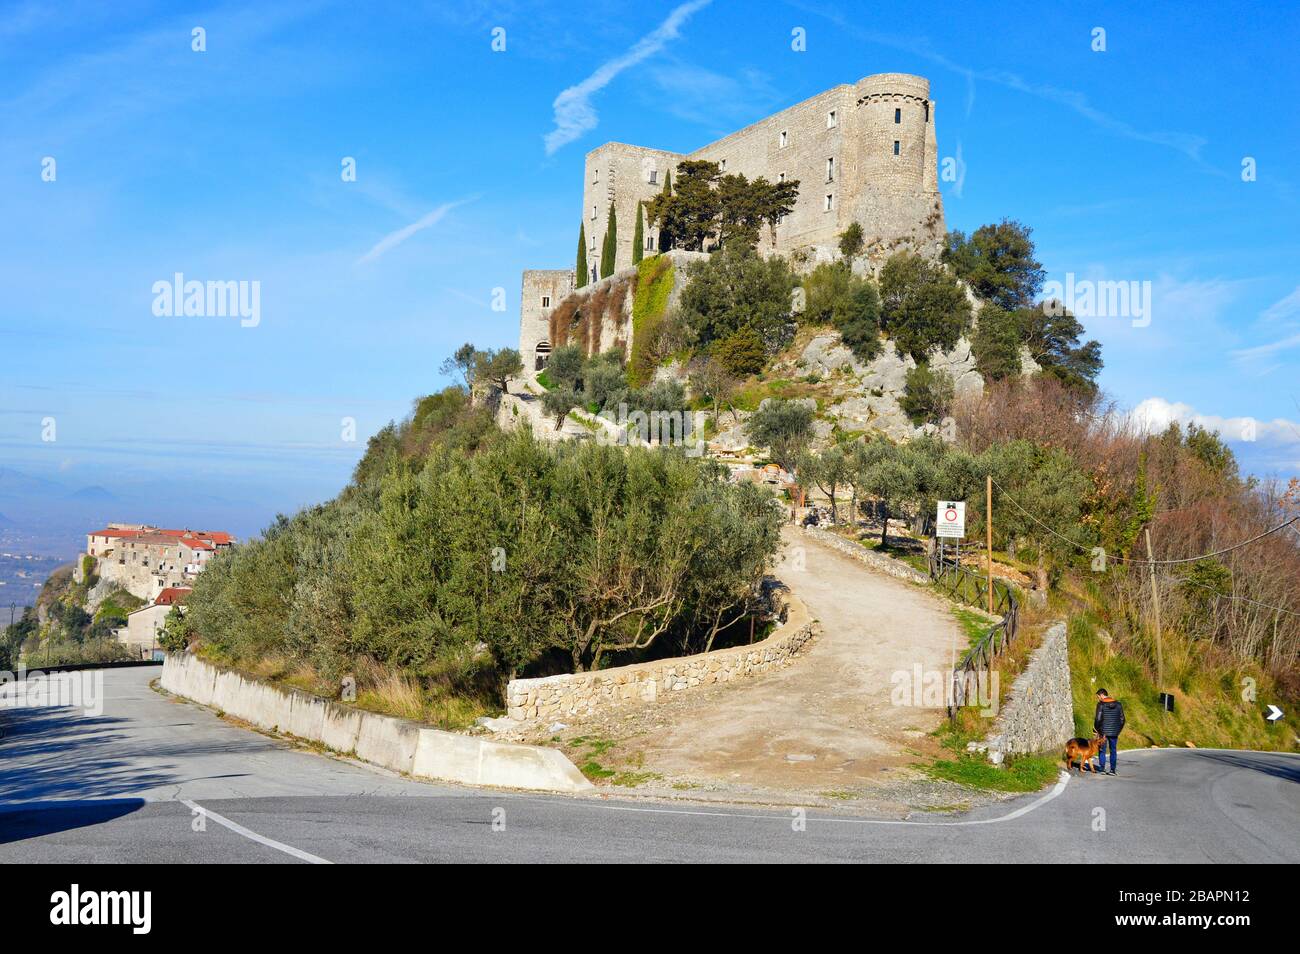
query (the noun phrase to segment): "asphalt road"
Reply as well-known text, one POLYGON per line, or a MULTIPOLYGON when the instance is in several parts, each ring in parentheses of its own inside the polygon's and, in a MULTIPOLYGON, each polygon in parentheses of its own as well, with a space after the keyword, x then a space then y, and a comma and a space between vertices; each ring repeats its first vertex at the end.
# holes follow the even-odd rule
POLYGON ((1217 750, 1148 750, 1120 753, 1120 777, 1076 777, 1043 793, 1017 798, 963 816, 892 821, 817 812, 800 827, 791 812, 586 797, 529 795, 424 784, 301 750, 224 722, 205 709, 167 699, 148 688, 157 668, 104 671, 104 712, 96 717, 74 708, 0 709, 0 863, 37 862, 621 862, 1300 862, 1300 756, 1217 750))

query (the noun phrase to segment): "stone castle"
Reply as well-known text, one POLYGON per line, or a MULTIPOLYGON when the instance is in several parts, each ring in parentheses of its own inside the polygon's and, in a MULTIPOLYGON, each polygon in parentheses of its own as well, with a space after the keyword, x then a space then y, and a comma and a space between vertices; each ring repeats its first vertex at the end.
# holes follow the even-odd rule
MULTIPOLYGON (((829 260, 837 255, 838 236, 854 221, 863 228, 867 257, 877 259, 903 247, 936 254, 946 230, 937 179, 935 112, 927 78, 888 72, 832 88, 688 154, 611 142, 586 154, 581 212, 587 246, 588 284, 597 280, 611 204, 617 217, 615 269, 630 265, 637 206, 661 192, 666 175, 685 159, 717 162, 722 173, 776 181, 799 180, 799 195, 793 211, 771 232, 763 228, 759 253, 785 255, 797 264, 829 260)), ((520 354, 528 373, 541 369, 550 353, 549 327, 551 312, 576 289, 575 274, 572 269, 524 271, 521 301, 520 354)), ((658 253, 658 230, 647 220, 644 230, 645 256, 658 253)))

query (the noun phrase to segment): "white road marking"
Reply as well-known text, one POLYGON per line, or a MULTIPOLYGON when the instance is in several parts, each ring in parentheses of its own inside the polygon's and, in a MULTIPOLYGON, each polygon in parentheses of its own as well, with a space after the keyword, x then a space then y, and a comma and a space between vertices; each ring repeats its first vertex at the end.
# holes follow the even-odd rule
MULTIPOLYGON (((946 827, 993 824, 1009 821, 1023 816, 1057 797, 1065 790, 1069 777, 1062 771, 1057 783, 1051 791, 1028 804, 1006 815, 993 818, 950 822, 932 821, 921 821, 818 816, 808 818, 809 823, 822 822, 847 824, 946 827)), ((695 816, 787 821, 790 816, 775 814, 753 814, 672 809, 658 809, 629 806, 599 805, 595 806, 607 810, 645 813, 691 815, 695 816)))
POLYGON ((258 834, 202 806, 191 800, 181 799, 181 803, 187 806, 193 811, 200 812, 206 817, 246 838, 313 864, 333 864, 328 860, 294 847, 258 834))

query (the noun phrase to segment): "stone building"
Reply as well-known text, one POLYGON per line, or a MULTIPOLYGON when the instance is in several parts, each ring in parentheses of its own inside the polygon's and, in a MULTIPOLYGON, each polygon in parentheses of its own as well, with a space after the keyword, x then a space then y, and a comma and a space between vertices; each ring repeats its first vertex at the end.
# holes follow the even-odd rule
MULTIPOLYGON (((612 142, 590 151, 585 159, 581 216, 587 244, 588 283, 598 278, 611 205, 616 216, 615 271, 630 265, 638 206, 662 191, 665 177, 684 159, 716 161, 722 173, 776 181, 799 180, 800 186, 795 208, 773 231, 763 228, 759 252, 782 254, 801 264, 836 257, 839 235, 854 221, 863 228, 868 258, 876 262, 901 247, 936 255, 947 232, 938 184, 934 101, 929 98, 929 80, 909 74, 883 73, 832 88, 687 154, 612 142)), ((549 313, 574 286, 572 270, 524 272, 521 308, 520 354, 529 372, 539 370, 551 348, 546 336, 549 313)), ((658 230, 645 221, 643 254, 659 252, 658 230)))
MULTIPOLYGON (((152 601, 164 588, 184 586, 204 569, 213 556, 233 545, 234 539, 228 532, 162 529, 146 525, 116 523, 87 534, 86 555, 94 560, 93 573, 146 601, 152 601)), ((84 576, 84 564, 79 560, 73 575, 79 583, 84 576)))

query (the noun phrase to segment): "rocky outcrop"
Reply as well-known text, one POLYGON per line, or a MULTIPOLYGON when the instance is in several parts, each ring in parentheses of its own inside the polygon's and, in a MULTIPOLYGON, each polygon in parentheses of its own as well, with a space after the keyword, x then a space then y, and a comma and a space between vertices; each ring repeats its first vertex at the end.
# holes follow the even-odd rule
MULTIPOLYGON (((878 430, 895 440, 906 440, 935 429, 930 425, 916 427, 902 410, 899 403, 905 392, 907 373, 917 366, 911 355, 900 355, 893 341, 884 341, 881 352, 871 362, 863 363, 843 344, 838 332, 829 331, 817 335, 806 345, 796 362, 799 370, 844 382, 842 399, 826 407, 825 416, 844 430, 878 430)), ((929 366, 952 377, 955 397, 976 396, 983 392, 983 379, 977 369, 969 340, 962 337, 951 350, 933 352, 929 359, 929 366)), ((1023 374, 1028 375, 1041 370, 1025 350, 1022 354, 1023 374)))

